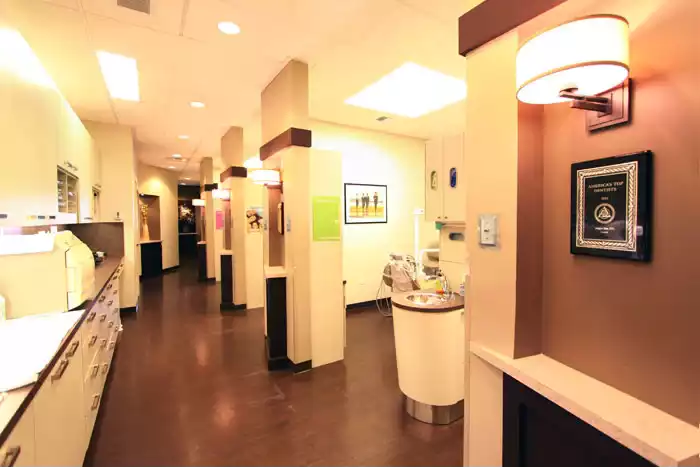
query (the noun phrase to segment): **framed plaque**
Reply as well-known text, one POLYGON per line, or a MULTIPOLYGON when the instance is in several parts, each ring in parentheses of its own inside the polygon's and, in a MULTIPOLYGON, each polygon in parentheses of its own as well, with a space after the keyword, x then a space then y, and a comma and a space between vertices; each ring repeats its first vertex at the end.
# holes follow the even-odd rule
POLYGON ((642 152, 571 164, 571 253, 641 261, 651 261, 651 254, 652 181, 653 177, 652 151, 642 152))

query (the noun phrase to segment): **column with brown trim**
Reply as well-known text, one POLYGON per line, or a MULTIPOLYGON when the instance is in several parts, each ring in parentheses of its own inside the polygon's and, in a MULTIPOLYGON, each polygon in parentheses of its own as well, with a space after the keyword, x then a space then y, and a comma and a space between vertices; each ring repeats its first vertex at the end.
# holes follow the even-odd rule
POLYGON ((202 237, 204 243, 200 242, 198 248, 206 250, 206 281, 216 281, 216 263, 215 220, 215 206, 212 191, 217 187, 213 182, 213 161, 211 157, 206 157, 201 160, 200 165, 201 198, 205 201, 204 209, 200 210, 204 215, 204 221, 202 224, 204 228, 204 234, 202 237))
POLYGON ((245 245, 246 226, 245 207, 245 186, 247 174, 247 170, 243 165, 244 160, 243 129, 239 127, 231 127, 221 139, 221 154, 225 167, 219 178, 221 188, 229 191, 231 199, 223 202, 225 220, 224 245, 221 255, 221 310, 244 310, 246 306, 246 268, 245 245))
POLYGON ((341 238, 342 174, 340 153, 312 149, 312 135, 309 129, 308 82, 308 65, 292 59, 264 90, 261 97, 262 146, 259 153, 265 168, 282 169, 282 186, 268 188, 265 218, 268 226, 265 236, 265 265, 267 289, 266 312, 268 347, 268 366, 278 368, 279 355, 270 354, 277 346, 279 337, 286 339, 288 365, 296 372, 344 359, 344 315, 342 285, 342 245, 341 238), (323 199, 332 205, 337 200, 337 218, 338 234, 322 240, 313 234, 314 213, 313 205, 323 199), (286 310, 285 320, 279 319, 281 311, 275 306, 284 306, 286 310), (279 287, 280 280, 285 280, 285 287, 279 287), (285 297, 274 296, 283 290, 285 297))

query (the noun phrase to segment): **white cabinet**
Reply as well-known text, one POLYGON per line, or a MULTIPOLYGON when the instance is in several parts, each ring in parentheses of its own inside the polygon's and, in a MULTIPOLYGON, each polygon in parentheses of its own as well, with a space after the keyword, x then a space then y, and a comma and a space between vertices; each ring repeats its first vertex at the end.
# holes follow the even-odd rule
POLYGON ((35 419, 36 464, 42 466, 75 466, 82 465, 85 453, 85 421, 84 414, 82 344, 81 333, 78 332, 66 349, 58 362, 41 386, 34 399, 35 419))
POLYGON ((0 465, 10 467, 21 467, 36 466, 35 449, 35 430, 33 405, 29 405, 15 426, 4 444, 0 448, 0 465))
POLYGON ((466 201, 466 193, 463 170, 464 158, 464 134, 459 134, 428 141, 426 145, 426 199, 425 208, 427 220, 445 223, 463 223, 465 219, 466 201))

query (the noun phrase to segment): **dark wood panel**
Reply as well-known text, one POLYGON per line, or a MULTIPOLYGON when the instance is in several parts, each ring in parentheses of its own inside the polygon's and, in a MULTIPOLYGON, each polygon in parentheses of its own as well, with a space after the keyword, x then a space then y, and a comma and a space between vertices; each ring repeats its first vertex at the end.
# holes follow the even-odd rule
POLYGON ((224 307, 233 305, 233 263, 231 254, 223 254, 220 256, 221 266, 221 281, 220 285, 221 289, 221 308, 224 309, 224 307))
POLYGON ((206 243, 201 242, 197 244, 197 257, 198 279, 200 281, 207 281, 207 260, 206 243))
POLYGON ((286 278, 271 278, 266 279, 267 329, 267 347, 268 369, 273 370, 283 369, 287 367, 288 363, 287 356, 287 324, 286 316, 287 312, 286 287, 286 278))
POLYGON ((202 191, 204 192, 208 192, 218 189, 218 183, 213 183, 211 184, 205 184, 202 191))
POLYGON ((155 242, 151 243, 140 243, 141 255, 141 277, 143 278, 154 277, 162 274, 163 271, 162 266, 162 244, 159 242, 155 242))
POLYGON ((503 396, 503 467, 510 467, 593 467, 653 467, 653 464, 557 405, 507 375, 504 375, 503 396))
POLYGON ((260 148, 260 159, 263 161, 272 156, 276 153, 290 146, 305 147, 310 148, 312 145, 312 135, 311 130, 295 128, 290 128, 268 142, 260 148))
POLYGON ((225 170, 220 174, 220 182, 224 182, 227 179, 233 177, 242 178, 246 178, 248 172, 246 167, 235 166, 231 166, 225 170))
POLYGON ((459 53, 464 56, 490 41, 508 32, 526 22, 560 4, 567 0, 485 0, 459 18, 459 53))

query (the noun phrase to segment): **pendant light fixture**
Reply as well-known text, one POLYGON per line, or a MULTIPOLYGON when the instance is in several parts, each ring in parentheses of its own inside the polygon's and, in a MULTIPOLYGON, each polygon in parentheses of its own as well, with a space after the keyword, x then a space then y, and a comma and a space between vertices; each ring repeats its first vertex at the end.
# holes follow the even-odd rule
MULTIPOLYGON (((610 114, 615 111, 612 95, 600 95, 625 83, 629 75, 629 24, 625 18, 614 15, 594 15, 574 20, 545 31, 530 39, 519 48, 516 59, 517 98, 522 102, 533 104, 549 104, 570 101, 575 108, 610 114)), ((627 98, 625 105, 630 104, 627 98)))

